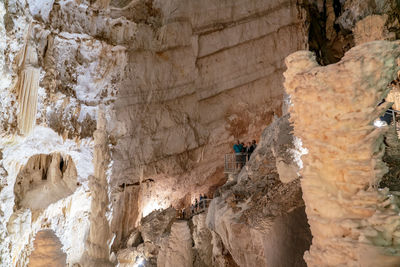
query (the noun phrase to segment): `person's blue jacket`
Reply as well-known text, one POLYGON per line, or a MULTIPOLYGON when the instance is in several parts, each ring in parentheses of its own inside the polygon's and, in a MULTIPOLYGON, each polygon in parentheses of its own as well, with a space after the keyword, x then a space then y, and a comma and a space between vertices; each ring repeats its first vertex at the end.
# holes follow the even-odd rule
POLYGON ((234 153, 241 153, 243 148, 244 147, 240 144, 236 144, 233 146, 233 150, 236 152, 234 153))

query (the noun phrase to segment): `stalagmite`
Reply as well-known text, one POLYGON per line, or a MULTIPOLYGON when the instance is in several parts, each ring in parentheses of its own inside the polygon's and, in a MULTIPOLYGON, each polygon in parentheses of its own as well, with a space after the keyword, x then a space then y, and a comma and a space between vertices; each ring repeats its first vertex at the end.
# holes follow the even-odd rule
MULTIPOLYGON (((31 131, 35 123, 36 118, 37 106, 38 93, 39 81, 39 76, 40 72, 37 66, 38 63, 37 54, 33 46, 31 46, 29 42, 29 38, 27 38, 25 45, 23 49, 20 53, 17 58, 17 63, 19 70, 18 77, 18 81, 16 87, 16 92, 18 100, 19 107, 18 120, 18 127, 21 134, 26 135, 31 131)), ((30 29, 29 28, 28 33, 29 36, 30 29)))
POLYGON ((308 266, 400 266, 400 231, 399 200, 395 193, 391 194, 387 189, 378 189, 379 182, 388 169, 381 159, 384 152, 383 135, 387 127, 375 128, 372 123, 390 104, 377 106, 390 90, 389 83, 396 78, 398 68, 396 61, 400 54, 400 42, 376 41, 353 48, 336 64, 323 67, 318 65, 312 53, 307 51, 300 51, 292 54, 286 58, 285 87, 291 98, 292 105, 290 109, 295 135, 301 138, 304 146, 310 152, 302 157, 304 167, 302 171, 302 188, 308 219, 313 237, 312 247, 304 256, 308 266))
POLYGON ((94 171, 94 175, 89 178, 89 185, 92 195, 89 236, 87 241, 85 253, 83 259, 84 266, 94 266, 98 267, 109 266, 113 266, 109 261, 110 250, 109 245, 110 229, 106 214, 109 202, 108 197, 108 192, 107 173, 110 157, 108 147, 108 137, 106 129, 106 121, 103 107, 100 107, 98 112, 97 129, 94 133, 95 146, 94 151, 94 156, 93 160, 95 169, 94 171))

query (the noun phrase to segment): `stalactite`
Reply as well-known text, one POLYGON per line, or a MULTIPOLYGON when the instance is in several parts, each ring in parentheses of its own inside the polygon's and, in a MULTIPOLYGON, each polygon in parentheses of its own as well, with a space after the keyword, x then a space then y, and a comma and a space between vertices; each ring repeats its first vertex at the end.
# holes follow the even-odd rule
POLYGON ((18 80, 16 86, 16 91, 19 107, 18 118, 17 116, 19 130, 21 134, 25 135, 29 134, 35 124, 37 108, 38 91, 39 83, 39 72, 37 54, 34 47, 30 43, 29 37, 30 27, 29 29, 24 48, 17 57, 18 75, 18 80))
POLYGON ((384 151, 383 134, 387 127, 375 128, 372 123, 390 104, 377 106, 390 90, 389 83, 396 78, 397 67, 396 60, 400 55, 400 42, 379 41, 364 44, 352 49, 336 64, 320 67, 312 53, 307 51, 299 51, 287 57, 286 62, 288 69, 284 74, 286 91, 291 95, 292 106, 290 111, 295 135, 302 139, 304 147, 310 152, 302 157, 304 165, 301 182, 307 215, 313 237, 312 245, 304 257, 309 266, 400 266, 400 231, 399 200, 395 193, 391 193, 386 189, 378 189, 379 182, 388 169, 382 161, 384 151))

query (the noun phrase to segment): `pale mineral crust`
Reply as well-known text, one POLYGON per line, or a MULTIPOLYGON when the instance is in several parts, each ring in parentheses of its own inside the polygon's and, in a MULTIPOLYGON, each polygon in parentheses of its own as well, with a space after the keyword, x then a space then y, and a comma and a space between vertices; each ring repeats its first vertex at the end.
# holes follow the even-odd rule
POLYGON ((397 60, 400 54, 400 42, 375 41, 358 46, 347 52, 339 63, 322 67, 317 64, 313 53, 306 51, 299 51, 287 57, 286 62, 288 69, 285 73, 285 87, 291 98, 290 117, 294 127, 294 134, 302 140, 304 148, 308 149, 308 154, 302 156, 304 167, 301 171, 303 177, 301 183, 308 219, 313 237, 312 245, 304 257, 308 266, 396 266, 400 264, 398 245, 400 229, 399 213, 399 202, 396 195, 389 193, 387 189, 378 189, 379 182, 388 169, 382 161, 384 151, 383 134, 387 127, 377 128, 373 126, 373 121, 382 114, 389 104, 377 105, 390 91, 389 83, 396 78, 398 69, 397 60))

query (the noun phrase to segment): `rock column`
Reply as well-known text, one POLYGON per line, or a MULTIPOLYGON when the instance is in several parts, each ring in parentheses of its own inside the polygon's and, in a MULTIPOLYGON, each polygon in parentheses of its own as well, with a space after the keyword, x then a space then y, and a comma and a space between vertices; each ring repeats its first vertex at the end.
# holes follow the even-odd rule
POLYGON ((303 178, 301 182, 308 220, 311 228, 313 239, 310 249, 304 256, 308 266, 400 266, 400 229, 399 200, 394 194, 390 194, 387 189, 378 189, 379 182, 388 169, 381 160, 384 153, 383 134, 387 127, 377 128, 373 127, 373 121, 383 113, 389 105, 377 105, 387 94, 390 89, 388 85, 396 76, 398 70, 397 59, 400 54, 400 42, 377 41, 360 45, 348 51, 341 61, 335 64, 322 67, 317 64, 312 53, 307 51, 300 51, 292 54, 286 58, 285 87, 291 98, 290 113, 295 135, 301 138, 304 146, 310 152, 302 157, 304 167, 301 172, 303 178))
POLYGON ((102 108, 100 108, 98 114, 97 129, 94 133, 95 146, 94 151, 94 176, 89 178, 89 185, 92 196, 89 237, 87 241, 85 254, 83 260, 83 266, 94 266, 92 267, 113 266, 109 261, 110 249, 109 243, 110 235, 110 229, 106 214, 109 202, 108 195, 107 171, 109 167, 110 158, 108 146, 108 137, 106 129, 106 121, 104 112, 102 108))

